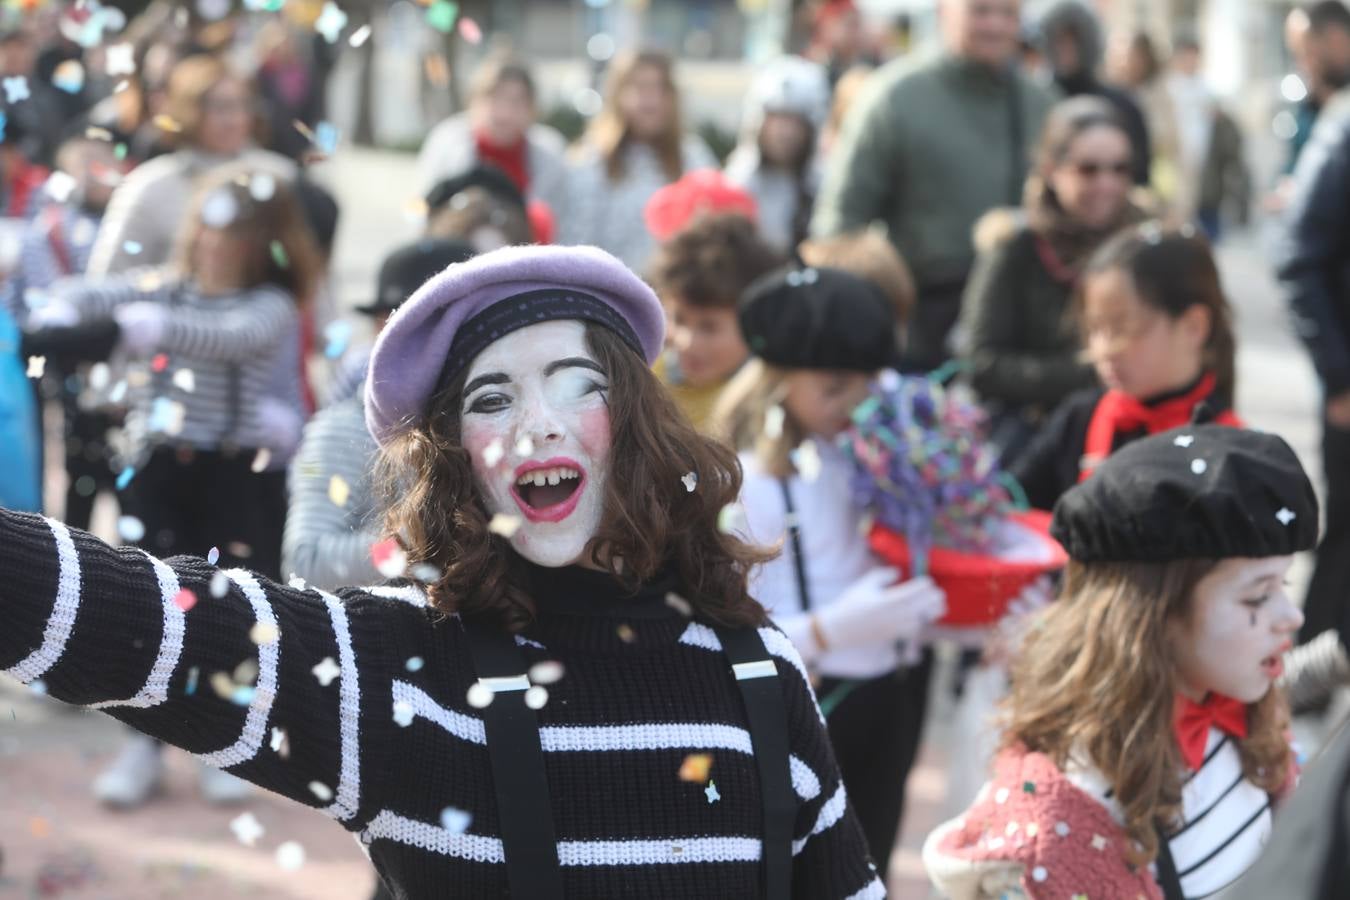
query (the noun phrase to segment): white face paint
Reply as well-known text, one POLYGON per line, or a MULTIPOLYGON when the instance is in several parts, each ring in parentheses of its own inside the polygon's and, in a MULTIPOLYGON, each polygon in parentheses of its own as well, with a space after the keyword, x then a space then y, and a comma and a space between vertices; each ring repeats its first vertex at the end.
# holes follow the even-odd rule
POLYGON ((599 528, 608 473, 611 438, 607 380, 586 343, 584 325, 576 319, 543 322, 514 331, 488 346, 470 365, 461 407, 463 445, 471 454, 474 476, 488 511, 505 524, 512 547, 528 560, 542 566, 557 567, 588 562, 585 551, 599 528))
POLYGON ((1192 595, 1188 617, 1173 622, 1170 635, 1183 691, 1198 702, 1211 690, 1249 704, 1262 699, 1283 671, 1282 656, 1291 646, 1304 617, 1285 592, 1284 579, 1293 560, 1292 556, 1258 558, 1236 558, 1223 560, 1198 583, 1192 595))

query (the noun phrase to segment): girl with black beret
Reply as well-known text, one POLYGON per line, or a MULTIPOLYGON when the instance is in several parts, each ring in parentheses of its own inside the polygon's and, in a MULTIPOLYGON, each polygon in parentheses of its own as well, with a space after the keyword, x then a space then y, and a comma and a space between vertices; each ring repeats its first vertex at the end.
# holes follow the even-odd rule
POLYGON ((1085 478, 1113 452, 1139 437, 1188 423, 1201 411, 1201 418, 1231 425, 1241 424, 1231 410, 1235 389, 1235 342, 1227 303, 1209 244, 1188 230, 1168 232, 1152 221, 1126 231, 1109 241, 1088 261, 1075 304, 1087 354, 1103 385, 1074 393, 1060 405, 1010 468, 1035 508, 1050 510, 1063 492, 1085 478))
POLYGON ((1012 689, 1004 705, 1002 745, 989 781, 966 814, 934 830, 923 851, 929 875, 948 895, 974 900, 1012 895, 1037 899, 1078 897, 1189 900, 1221 892, 1252 866, 1270 833, 1272 804, 1291 789, 1297 771, 1287 737, 1289 712, 1276 683, 1303 616, 1285 593, 1285 579, 1295 554, 1313 547, 1319 514, 1312 486, 1289 445, 1271 435, 1215 424, 1174 429, 1135 442, 1107 459, 1090 479, 1068 491, 1056 506, 1052 532, 1071 555, 1060 598, 1034 619, 1012 666, 1012 689))
POLYGON ((874 860, 885 873, 900 826, 905 780, 919 744, 931 660, 926 655, 909 660, 899 647, 901 641, 913 646, 924 626, 942 614, 946 604, 942 591, 927 577, 905 581, 871 554, 862 533, 863 511, 851 501, 851 461, 835 443, 875 376, 895 358, 895 318, 891 301, 875 283, 838 268, 790 265, 763 276, 746 290, 739 307, 740 325, 752 357, 724 390, 714 416, 715 428, 740 451, 745 478, 741 494, 747 535, 756 543, 783 546, 783 554, 755 570, 751 584, 817 676, 817 687, 845 784, 861 820, 874 860))

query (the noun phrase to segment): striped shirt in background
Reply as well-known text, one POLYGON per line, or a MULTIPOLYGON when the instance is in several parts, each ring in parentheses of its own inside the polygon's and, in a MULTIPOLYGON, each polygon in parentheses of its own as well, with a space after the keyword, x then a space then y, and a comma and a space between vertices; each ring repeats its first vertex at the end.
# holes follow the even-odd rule
POLYGON ((379 581, 380 577, 371 559, 371 545, 378 540, 378 522, 370 475, 379 448, 366 427, 360 390, 318 412, 306 426, 300 448, 291 464, 289 483, 290 500, 282 548, 282 572, 298 576, 319 588, 335 590, 339 585, 379 581))
MULTIPOLYGON (((196 558, 161 561, 133 549, 116 549, 51 519, 0 510, 0 568, 8 583, 0 601, 0 671, 65 702, 96 708, 228 771, 328 815, 357 835, 398 897, 504 897, 507 877, 483 719, 466 695, 476 680, 460 621, 426 607, 422 591, 412 584, 324 591, 281 586, 242 570, 220 571, 196 558), (241 660, 256 666, 256 677, 235 683, 241 660), (185 589, 198 600, 186 613, 177 598, 185 589)), ((539 616, 516 640, 532 672, 549 659, 561 664, 561 678, 547 678, 547 700, 538 715, 551 806, 566 897, 759 897, 762 817, 759 781, 744 707, 716 631, 667 602, 664 583, 627 597, 607 575, 574 568, 532 571, 539 616), (680 779, 686 757, 695 753, 712 755, 711 781, 680 779)), ((879 900, 885 896, 850 806, 801 659, 781 631, 765 626, 759 632, 777 666, 787 708, 791 780, 798 804, 793 826, 793 896, 805 900, 879 900)))
POLYGON ((111 318, 114 308, 138 300, 163 304, 169 313, 162 341, 150 358, 130 361, 123 380, 113 387, 111 400, 127 405, 125 465, 138 465, 156 444, 184 444, 200 450, 216 450, 228 444, 243 448, 269 448, 273 439, 258 414, 260 401, 272 389, 277 371, 289 367, 299 345, 299 315, 292 297, 274 286, 264 286, 232 294, 205 297, 192 283, 160 270, 139 270, 120 276, 97 279, 65 279, 52 286, 53 299, 73 304, 84 321, 111 318))

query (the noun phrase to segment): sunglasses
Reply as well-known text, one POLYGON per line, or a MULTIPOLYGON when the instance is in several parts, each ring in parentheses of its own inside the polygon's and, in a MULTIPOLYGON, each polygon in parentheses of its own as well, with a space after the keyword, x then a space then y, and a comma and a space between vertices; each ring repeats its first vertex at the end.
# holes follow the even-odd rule
POLYGON ((1084 161, 1071 164, 1078 175, 1084 178, 1090 179, 1104 173, 1120 178, 1130 177, 1132 168, 1129 161, 1121 161, 1110 163, 1105 163, 1093 161, 1084 161))

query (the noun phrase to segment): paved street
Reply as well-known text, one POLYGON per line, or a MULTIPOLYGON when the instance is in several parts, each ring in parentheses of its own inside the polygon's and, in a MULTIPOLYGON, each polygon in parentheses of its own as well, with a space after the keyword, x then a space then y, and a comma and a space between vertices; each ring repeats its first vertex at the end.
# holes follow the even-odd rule
MULTIPOLYGON (((369 896, 372 876, 358 845, 327 818, 261 793, 237 810, 210 810, 196 797, 194 765, 181 753, 171 753, 171 778, 166 795, 141 811, 123 815, 101 811, 88 798, 88 783, 123 738, 121 726, 101 716, 72 711, 4 681, 0 693, 0 898, 42 896, 121 899, 190 896, 197 900, 220 898, 358 900, 369 896), (231 833, 229 821, 241 812, 251 811, 267 831, 254 848, 244 847, 231 833), (306 862, 298 871, 284 872, 275 858, 277 847, 288 840, 302 844, 306 862), (44 894, 36 888, 39 878, 52 887, 44 894)), ((1315 382, 1305 357, 1288 332, 1281 300, 1268 271, 1258 235, 1238 235, 1220 252, 1225 285, 1235 306, 1240 340, 1238 408, 1252 425, 1284 434, 1312 471, 1318 469, 1315 382)), ((385 251, 418 231, 408 208, 414 192, 411 157, 347 150, 317 173, 336 190, 344 206, 333 270, 338 297, 346 307, 369 298, 379 260, 385 251)), ((921 762, 913 776, 904 846, 891 871, 893 896, 913 900, 928 896, 917 853, 924 833, 942 817, 946 782, 942 764, 953 709, 938 690, 921 762)))

